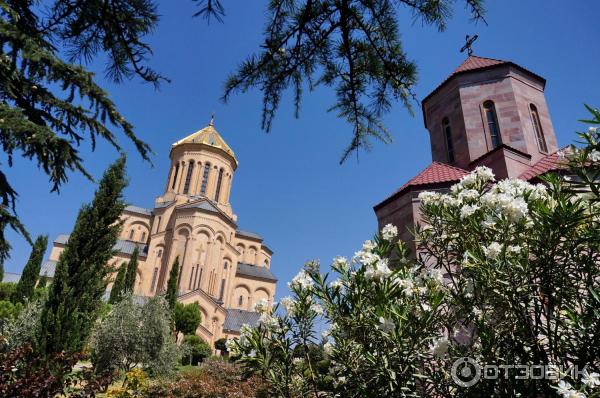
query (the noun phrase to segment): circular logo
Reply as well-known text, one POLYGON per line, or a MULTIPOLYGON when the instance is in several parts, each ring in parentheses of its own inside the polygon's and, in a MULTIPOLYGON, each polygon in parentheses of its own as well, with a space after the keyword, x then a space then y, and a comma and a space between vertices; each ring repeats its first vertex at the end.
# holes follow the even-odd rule
POLYGON ((481 376, 481 368, 477 362, 473 359, 468 357, 463 357, 455 361, 451 369, 451 375, 454 382, 458 385, 462 387, 470 387, 476 384, 480 380, 481 376))

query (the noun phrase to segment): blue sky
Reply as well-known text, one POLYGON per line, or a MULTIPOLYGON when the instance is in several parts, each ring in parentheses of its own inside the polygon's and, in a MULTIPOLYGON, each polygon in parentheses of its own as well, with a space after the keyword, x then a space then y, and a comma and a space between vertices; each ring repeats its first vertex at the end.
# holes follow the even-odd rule
MULTIPOLYGON (((376 231, 376 221, 372 207, 421 170, 431 161, 428 133, 423 126, 420 110, 416 103, 414 118, 398 103, 384 121, 395 137, 392 145, 375 144, 372 152, 362 152, 340 167, 338 160, 350 137, 351 128, 326 110, 333 102, 332 92, 322 87, 304 97, 300 118, 295 120, 290 95, 284 98, 271 132, 267 134, 260 130, 261 95, 256 91, 233 97, 227 105, 220 102, 224 80, 246 56, 260 45, 266 1, 224 1, 227 15, 223 24, 191 18, 195 9, 192 1, 163 1, 158 8, 162 16, 159 27, 149 40, 155 52, 150 64, 173 80, 156 92, 152 86, 136 80, 117 85, 99 79, 127 119, 135 125, 138 136, 150 144, 155 153, 152 167, 138 156, 128 142, 122 140, 129 154, 128 165, 130 183, 125 196, 129 203, 149 208, 164 188, 169 164, 168 154, 171 143, 205 126, 212 111, 216 113, 215 126, 236 153, 240 164, 235 176, 231 200, 241 228, 260 233, 275 252, 271 268, 279 279, 278 298, 287 293, 287 284, 306 260, 319 259, 326 266, 335 255, 350 255, 376 231)), ((585 128, 576 120, 586 116, 582 103, 600 106, 600 55, 596 41, 600 35, 600 2, 539 0, 488 1, 488 25, 471 23, 460 0, 445 33, 413 21, 408 10, 400 10, 402 37, 406 51, 419 66, 419 82, 415 88, 419 99, 423 98, 463 61, 466 56, 458 51, 463 44, 465 35, 476 33, 480 36, 474 47, 477 55, 513 61, 547 78, 546 96, 560 145, 572 143, 576 130, 585 128)), ((80 205, 91 199, 96 186, 75 174, 59 193, 50 193, 47 178, 25 159, 15 158, 15 166, 7 172, 20 196, 17 210, 32 235, 49 234, 51 242, 59 233, 69 233, 80 205)), ((82 154, 91 173, 97 177, 119 155, 102 142, 94 153, 84 144, 82 154)), ((5 266, 7 272, 20 272, 31 250, 24 240, 13 233, 8 234, 14 251, 5 266)), ((90 66, 102 76, 102 64, 90 66)))

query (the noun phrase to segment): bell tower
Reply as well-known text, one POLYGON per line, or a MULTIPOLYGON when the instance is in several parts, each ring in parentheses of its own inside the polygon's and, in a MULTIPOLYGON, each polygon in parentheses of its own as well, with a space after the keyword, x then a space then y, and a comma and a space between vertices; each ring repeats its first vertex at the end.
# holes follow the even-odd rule
POLYGON ((165 192, 159 201, 187 201, 191 199, 205 198, 211 201, 227 214, 232 214, 229 202, 233 176, 238 164, 234 153, 214 127, 214 121, 211 117, 210 125, 172 144, 170 153, 171 165, 165 188, 165 192))
POLYGON ((439 86, 423 100, 422 105, 425 126, 430 134, 432 160, 468 170, 480 165, 491 167, 498 178, 517 177, 543 157, 556 151, 558 147, 544 94, 545 79, 512 62, 471 55, 439 86))

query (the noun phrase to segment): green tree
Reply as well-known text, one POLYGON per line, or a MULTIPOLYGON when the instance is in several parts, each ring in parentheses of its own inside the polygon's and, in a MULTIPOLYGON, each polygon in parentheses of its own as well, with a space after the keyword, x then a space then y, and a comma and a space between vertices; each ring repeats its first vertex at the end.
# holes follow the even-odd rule
POLYGON ((46 274, 44 274, 40 276, 38 282, 38 287, 40 288, 44 288, 47 286, 48 282, 48 278, 46 274))
POLYGON ((15 291, 14 300, 20 302, 22 302, 33 297, 34 292, 39 276, 41 266, 48 242, 48 235, 38 236, 35 242, 28 261, 23 270, 22 274, 15 291))
POLYGON ((176 257, 170 272, 168 281, 167 286, 166 294, 165 298, 173 314, 174 313, 177 301, 178 292, 179 272, 179 257, 176 257))
POLYGON ((194 334, 184 336, 182 344, 182 351, 184 354, 182 358, 182 365, 196 365, 201 362, 206 358, 210 357, 212 351, 208 343, 200 337, 194 334))
POLYGON ((127 266, 127 270, 125 275, 124 286, 124 291, 132 293, 134 292, 135 282, 137 272, 138 262, 139 248, 137 245, 134 249, 129 262, 127 266))
POLYGON ((199 306, 197 303, 185 304, 177 302, 175 308, 174 314, 175 324, 175 328, 177 332, 181 332, 185 335, 195 334, 196 330, 201 322, 201 315, 199 306))
POLYGON ((15 294, 17 284, 16 283, 8 282, 3 282, 1 283, 0 284, 0 300, 4 300, 9 301, 14 297, 14 292, 15 294))
POLYGON ((125 281, 125 276, 127 268, 124 262, 119 268, 112 287, 109 298, 109 303, 113 304, 119 301, 123 293, 125 281))
POLYGON ((42 329, 40 333, 40 348, 48 354, 64 351, 75 352, 81 350, 86 342, 99 310, 102 296, 106 289, 107 277, 111 270, 107 263, 113 254, 113 250, 122 226, 119 218, 125 206, 122 196, 122 192, 126 185, 125 172, 125 158, 121 157, 107 169, 102 178, 92 203, 83 205, 79 212, 75 225, 64 250, 57 263, 54 278, 42 316, 42 329))
POLYGON ((49 177, 54 192, 68 181, 68 172, 78 172, 90 179, 79 153, 79 147, 88 135, 93 150, 97 140, 101 138, 120 151, 119 140, 113 129, 120 130, 135 146, 144 159, 148 159, 149 147, 135 136, 133 127, 118 111, 106 92, 96 83, 94 73, 87 70, 81 61, 90 62, 98 55, 106 55, 106 76, 116 83, 136 75, 149 82, 157 83, 163 78, 143 64, 151 48, 141 40, 156 27, 158 19, 155 3, 149 0, 55 0, 41 3, 34 1, 6 0, 0 3, 0 25, 3 47, 0 63, 0 143, 6 159, 0 172, 0 265, 9 256, 10 246, 4 232, 8 226, 20 233, 31 243, 31 239, 14 211, 17 194, 4 172, 5 167, 12 167, 14 157, 20 155, 35 162, 49 177))
POLYGON ((171 335, 171 318, 170 311, 166 302, 162 296, 156 296, 152 298, 142 306, 135 303, 130 293, 126 293, 121 301, 114 305, 110 312, 95 328, 91 340, 92 358, 96 371, 100 373, 107 370, 118 369, 126 372, 138 366, 151 370, 153 374, 168 374, 173 370, 178 360, 178 351, 171 335))
MULTIPOLYGON (((411 102, 415 102, 414 87, 417 81, 417 66, 403 49, 400 30, 400 13, 407 10, 416 19, 443 32, 452 14, 454 0, 319 0, 273 0, 268 2, 267 19, 260 51, 247 58, 227 81, 223 98, 227 100, 233 92, 245 92, 252 88, 259 88, 263 95, 262 128, 269 131, 284 92, 290 89, 293 93, 296 117, 298 115, 303 91, 308 87, 311 91, 319 84, 335 89, 336 100, 329 109, 352 126, 352 138, 341 159, 342 163, 354 150, 371 148, 371 137, 388 143, 392 136, 382 123, 381 117, 391 110, 393 102, 400 101, 412 113, 411 102)), ((200 10, 196 15, 221 18, 224 14, 222 2, 218 0, 200 1, 200 10)), ((483 0, 464 0, 475 21, 484 21, 483 0)))

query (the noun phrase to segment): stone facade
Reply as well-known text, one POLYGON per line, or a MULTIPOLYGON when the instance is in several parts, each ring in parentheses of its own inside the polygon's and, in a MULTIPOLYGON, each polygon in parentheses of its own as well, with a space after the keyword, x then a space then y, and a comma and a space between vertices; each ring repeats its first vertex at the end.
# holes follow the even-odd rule
POLYGON ((433 163, 389 197, 374 207, 380 229, 390 222, 399 228, 400 237, 414 247, 411 230, 420 219, 418 194, 424 190, 445 191, 476 166, 486 166, 492 169, 497 179, 512 178, 532 179, 538 177, 540 170, 549 171, 556 162, 557 142, 544 94, 545 79, 512 62, 474 56, 469 56, 445 81, 423 100, 422 105, 425 127, 429 130, 433 163))
MULTIPOLYGON (((238 229, 237 220, 229 201, 233 178, 238 162, 233 152, 214 128, 212 121, 209 126, 173 144, 170 153, 171 165, 163 194, 156 199, 153 210, 129 205, 122 214, 123 228, 110 264, 117 268, 126 265, 135 246, 141 248, 134 294, 141 296, 153 296, 165 291, 171 267, 177 256, 180 262, 179 301, 183 303, 198 303, 202 313, 202 322, 196 333, 212 345, 217 339, 238 336, 241 324, 257 322, 258 316, 253 310, 254 304, 263 299, 272 305, 277 281, 270 270, 273 252, 264 243, 260 235, 238 229)), ((48 261, 44 264, 43 272, 52 276, 53 268, 68 240, 68 235, 61 235, 56 239, 48 261)))

